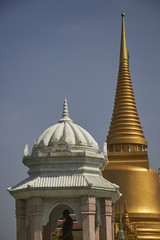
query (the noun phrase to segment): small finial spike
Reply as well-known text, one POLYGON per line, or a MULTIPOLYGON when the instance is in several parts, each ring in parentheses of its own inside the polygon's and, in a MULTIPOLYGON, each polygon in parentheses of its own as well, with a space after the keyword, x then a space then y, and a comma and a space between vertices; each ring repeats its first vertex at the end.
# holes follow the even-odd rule
POLYGON ((117 240, 125 240, 125 237, 123 229, 122 221, 121 208, 120 203, 120 199, 119 201, 119 228, 117 240))
POLYGON ((126 198, 124 198, 124 215, 123 219, 124 223, 129 223, 130 222, 129 217, 127 210, 127 207, 126 198))
POLYGON ((28 144, 25 144, 24 151, 24 156, 28 156, 29 154, 28 144))
POLYGON ((64 101, 63 108, 62 118, 58 121, 59 123, 64 122, 71 122, 73 121, 69 118, 68 107, 67 100, 65 97, 64 101))
POLYGON ((129 50, 127 54, 128 58, 128 67, 129 65, 129 61, 130 57, 129 50))
POLYGON ((62 117, 68 116, 69 118, 68 108, 67 99, 66 98, 64 99, 63 112, 62 117))
POLYGON ((122 219, 121 209, 120 200, 119 202, 119 230, 123 230, 122 219))

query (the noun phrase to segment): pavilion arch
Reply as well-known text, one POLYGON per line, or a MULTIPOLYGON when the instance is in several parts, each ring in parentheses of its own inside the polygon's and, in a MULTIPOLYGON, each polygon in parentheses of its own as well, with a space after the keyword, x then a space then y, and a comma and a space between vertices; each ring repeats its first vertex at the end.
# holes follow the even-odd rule
POLYGON ((44 227, 43 225, 43 239, 50 240, 51 238, 51 232, 55 231, 56 229, 58 220, 62 217, 63 213, 64 210, 67 209, 69 210, 70 214, 76 214, 76 218, 77 216, 77 209, 74 208, 76 207, 72 207, 71 204, 65 203, 58 203, 60 204, 55 204, 50 211, 47 212, 50 212, 48 219, 48 221, 44 227))
POLYGON ((75 213, 78 221, 81 225, 82 224, 81 209, 81 202, 79 198, 75 199, 60 199, 56 198, 58 199, 49 199, 43 200, 43 212, 42 225, 44 226, 48 223, 50 216, 53 211, 55 211, 55 218, 58 218, 56 222, 57 222, 60 216, 62 216, 63 211, 65 209, 67 209, 75 213), (63 209, 63 206, 65 206, 65 208, 63 209), (62 208, 60 207, 61 205, 62 207, 62 208))

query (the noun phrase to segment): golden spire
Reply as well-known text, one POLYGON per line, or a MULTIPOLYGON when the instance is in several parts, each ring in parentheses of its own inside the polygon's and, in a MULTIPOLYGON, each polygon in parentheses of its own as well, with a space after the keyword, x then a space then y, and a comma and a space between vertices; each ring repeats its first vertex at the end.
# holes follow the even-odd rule
POLYGON ((122 18, 122 25, 121 34, 121 38, 120 53, 120 60, 127 59, 128 59, 127 48, 126 43, 125 28, 124 18, 125 14, 123 13, 121 14, 122 18))
POLYGON ((135 100, 131 80, 130 75, 128 61, 126 41, 125 31, 125 27, 124 18, 125 14, 122 12, 122 29, 121 34, 120 55, 119 70, 117 84, 115 99, 114 106, 109 132, 107 138, 107 144, 109 148, 109 151, 139 151, 143 150, 147 148, 147 142, 145 139, 139 119, 135 102, 135 100))

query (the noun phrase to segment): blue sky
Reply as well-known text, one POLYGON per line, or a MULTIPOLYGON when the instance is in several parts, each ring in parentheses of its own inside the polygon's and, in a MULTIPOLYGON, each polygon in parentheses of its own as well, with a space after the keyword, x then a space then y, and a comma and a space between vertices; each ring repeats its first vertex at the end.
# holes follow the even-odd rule
POLYGON ((1 116, 0 120, 1 132, 0 144, 1 148, 1 171, 0 175, 1 185, 1 219, 0 230, 1 239, 6 240, 10 239, 15 240, 15 226, 14 199, 7 193, 6 188, 15 184, 27 177, 27 169, 22 163, 24 144, 28 142, 30 150, 37 137, 47 128, 58 121, 61 116, 64 97, 68 99, 70 118, 89 132, 99 144, 101 150, 108 131, 112 113, 118 71, 121 25, 121 12, 125 12, 127 47, 130 54, 130 70, 138 111, 144 134, 148 143, 148 149, 150 166, 156 170, 160 167, 159 159, 160 113, 160 70, 159 66, 160 58, 160 0, 120 0, 110 1, 104 0, 100 1, 90 0, 30 0, 26 1, 22 0, 0 0, 0 64, 1 68, 0 75, 1 86, 0 91, 0 100, 1 116))

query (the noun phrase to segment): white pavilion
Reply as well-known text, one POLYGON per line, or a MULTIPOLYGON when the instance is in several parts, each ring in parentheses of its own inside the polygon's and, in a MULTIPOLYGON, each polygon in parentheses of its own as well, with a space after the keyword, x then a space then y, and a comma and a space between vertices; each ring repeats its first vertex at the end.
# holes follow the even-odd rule
POLYGON ((57 222, 62 215, 63 210, 67 209, 74 213, 78 221, 82 226, 83 235, 82 240, 114 240, 114 204, 120 197, 119 187, 103 178, 101 173, 107 163, 106 152, 100 154, 99 148, 97 143, 89 133, 81 127, 77 125, 69 118, 67 100, 65 99, 64 104, 62 118, 54 125, 45 130, 36 141, 33 146, 31 154, 29 154, 28 145, 25 145, 23 162, 29 169, 28 173, 29 177, 18 184, 8 189, 9 193, 16 199, 16 213, 17 235, 17 240, 51 240, 51 229, 56 229, 57 222))

